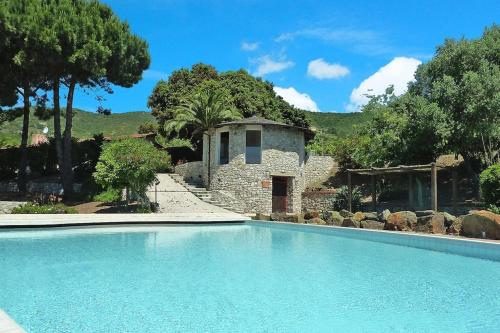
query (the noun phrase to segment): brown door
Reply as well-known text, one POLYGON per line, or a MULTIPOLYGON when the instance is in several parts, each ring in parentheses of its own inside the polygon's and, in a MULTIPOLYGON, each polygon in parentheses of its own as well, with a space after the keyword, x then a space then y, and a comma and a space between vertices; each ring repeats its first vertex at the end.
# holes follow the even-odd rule
POLYGON ((287 210, 288 199, 287 196, 287 177, 273 177, 272 182, 272 212, 286 212, 287 210))

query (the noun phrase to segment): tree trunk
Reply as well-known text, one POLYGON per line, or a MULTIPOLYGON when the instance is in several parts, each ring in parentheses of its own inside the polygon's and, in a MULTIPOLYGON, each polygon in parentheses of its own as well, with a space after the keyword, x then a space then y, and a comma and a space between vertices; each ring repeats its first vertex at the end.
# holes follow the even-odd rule
POLYGON ((30 108, 30 98, 31 90, 29 82, 25 82, 23 89, 23 123, 21 139, 20 156, 20 160, 18 176, 18 188, 20 192, 26 192, 27 177, 27 173, 26 171, 28 163, 28 153, 27 149, 28 141, 29 128, 30 108))
POLYGON ((64 169, 63 166, 63 147, 61 129, 61 121, 60 102, 59 97, 60 85, 60 81, 59 77, 55 77, 53 83, 53 101, 54 107, 53 111, 54 115, 54 134, 56 151, 58 166, 59 173, 61 182, 62 182, 64 169))
POLYGON ((75 80, 71 79, 69 87, 67 99, 66 114, 66 121, 64 134, 63 165, 63 183, 64 193, 66 198, 70 198, 73 193, 73 181, 72 158, 72 128, 73 108, 72 110, 74 92, 76 84, 75 80))

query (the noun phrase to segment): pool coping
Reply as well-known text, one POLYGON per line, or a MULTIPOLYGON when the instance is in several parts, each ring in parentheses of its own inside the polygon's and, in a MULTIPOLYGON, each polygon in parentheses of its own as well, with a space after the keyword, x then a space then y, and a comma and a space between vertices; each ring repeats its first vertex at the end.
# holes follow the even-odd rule
POLYGON ((300 224, 289 222, 263 221, 253 220, 244 224, 272 227, 292 227, 296 229, 328 234, 357 239, 411 247, 441 252, 496 261, 500 262, 500 241, 496 240, 467 238, 448 235, 441 235, 381 230, 346 227, 323 225, 300 224))
POLYGON ((13 319, 9 317, 7 313, 0 309, 0 333, 27 333, 23 328, 16 323, 13 319))
POLYGON ((0 229, 27 228, 73 227, 86 226, 109 225, 127 225, 158 224, 210 224, 233 223, 242 223, 251 219, 241 214, 231 213, 169 213, 133 214, 4 214, 0 215, 0 229))

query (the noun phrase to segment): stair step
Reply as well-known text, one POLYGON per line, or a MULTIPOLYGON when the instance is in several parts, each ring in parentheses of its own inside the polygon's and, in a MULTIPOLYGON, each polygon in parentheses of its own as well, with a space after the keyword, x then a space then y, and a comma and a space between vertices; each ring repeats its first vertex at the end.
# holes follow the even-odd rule
POLYGON ((182 175, 175 174, 170 174, 171 178, 176 182, 184 187, 190 192, 204 202, 221 208, 241 214, 245 212, 240 209, 236 209, 216 199, 212 199, 212 193, 204 187, 201 183, 185 181, 182 175))

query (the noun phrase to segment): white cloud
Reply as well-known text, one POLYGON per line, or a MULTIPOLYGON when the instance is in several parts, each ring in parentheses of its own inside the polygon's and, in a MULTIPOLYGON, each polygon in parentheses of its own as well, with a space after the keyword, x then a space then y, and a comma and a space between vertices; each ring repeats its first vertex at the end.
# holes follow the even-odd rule
POLYGON ((389 46, 381 35, 375 31, 349 28, 338 28, 334 29, 330 28, 312 28, 283 33, 274 39, 277 42, 289 42, 299 38, 317 39, 326 43, 333 44, 344 45, 359 53, 376 55, 383 54, 393 51, 393 48, 389 46))
POLYGON ((407 91, 407 85, 409 82, 414 80, 414 74, 417 68, 422 62, 416 58, 402 57, 396 57, 386 65, 382 67, 375 73, 366 79, 356 88, 352 92, 350 96, 350 103, 346 107, 348 111, 358 111, 362 105, 366 104, 370 99, 365 95, 379 95, 384 93, 387 87, 394 85, 394 95, 401 95, 407 91))
POLYGON ((259 43, 257 42, 252 42, 254 43, 248 42, 242 42, 241 47, 242 50, 247 51, 254 51, 258 49, 259 45, 259 43))
POLYGON ((263 76, 267 74, 272 73, 280 72, 295 65, 292 61, 280 60, 274 60, 268 55, 266 55, 256 59, 252 61, 257 64, 257 69, 254 75, 257 76, 263 76))
POLYGON ((314 112, 318 112, 320 111, 317 106, 315 101, 307 94, 298 92, 295 88, 291 87, 287 88, 278 87, 274 87, 275 93, 283 98, 287 102, 292 105, 300 109, 314 112))
POLYGON ((325 61, 321 58, 309 61, 307 72, 308 76, 316 78, 321 80, 324 79, 336 79, 340 78, 349 74, 350 72, 348 68, 339 64, 331 64, 325 61))

